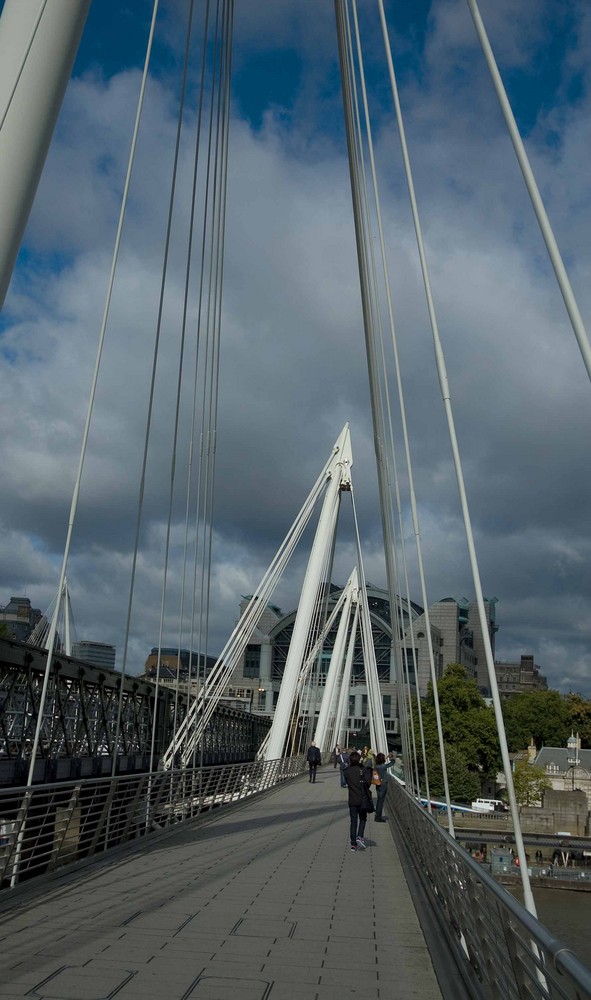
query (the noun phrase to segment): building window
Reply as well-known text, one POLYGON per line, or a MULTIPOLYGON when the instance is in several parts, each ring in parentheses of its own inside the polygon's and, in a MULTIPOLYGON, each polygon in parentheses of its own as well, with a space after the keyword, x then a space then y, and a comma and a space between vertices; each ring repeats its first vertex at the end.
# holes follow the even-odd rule
POLYGON ((391 695, 383 695, 383 714, 385 719, 390 718, 391 716, 391 695))
POLYGON ((353 695, 349 695, 349 707, 348 712, 349 716, 354 716, 355 712, 355 696, 353 695))
POLYGON ((252 678, 260 676, 260 670, 261 648, 259 644, 248 644, 245 653, 244 667, 243 676, 252 678))
POLYGON ((367 694, 362 694, 362 703, 361 712, 363 717, 367 719, 368 711, 368 698, 367 694))

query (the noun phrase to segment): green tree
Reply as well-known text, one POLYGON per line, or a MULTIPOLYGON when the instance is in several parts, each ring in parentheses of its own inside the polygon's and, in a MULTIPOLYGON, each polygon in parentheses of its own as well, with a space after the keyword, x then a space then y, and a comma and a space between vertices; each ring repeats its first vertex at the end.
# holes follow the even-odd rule
POLYGON ((591 700, 583 698, 580 694, 574 693, 570 693, 565 700, 570 719, 571 731, 580 735, 582 748, 591 748, 591 700))
POLYGON ((547 690, 514 695, 503 701, 503 714, 509 750, 515 752, 529 745, 532 737, 538 749, 544 746, 565 747, 572 725, 566 701, 557 691, 547 690))
MULTIPOLYGON (((451 801, 471 802, 481 794, 481 780, 479 774, 470 768, 465 757, 457 747, 451 744, 444 744, 451 801)), ((439 753, 430 755, 429 772, 429 789, 432 797, 442 798, 444 794, 443 772, 439 753)))
POLYGON ((551 783, 543 768, 531 764, 525 759, 516 760, 513 777, 516 798, 519 805, 526 806, 536 805, 540 802, 543 791, 552 787, 551 783))
MULTIPOLYGON (((479 693, 475 681, 468 678, 465 668, 458 664, 449 664, 438 686, 444 743, 452 798, 461 801, 470 801, 479 795, 483 780, 496 774, 501 765, 500 753, 493 710, 488 707, 479 693)), ((433 692, 430 686, 427 698, 421 703, 429 776, 430 791, 437 796, 443 795, 443 780, 440 759, 433 692)), ((418 711, 415 703, 414 715, 417 749, 420 750, 418 711)), ((424 778, 423 762, 420 754, 420 771, 424 778)))
POLYGON ((0 638, 9 638, 10 634, 7 625, 4 623, 0 623, 0 638))

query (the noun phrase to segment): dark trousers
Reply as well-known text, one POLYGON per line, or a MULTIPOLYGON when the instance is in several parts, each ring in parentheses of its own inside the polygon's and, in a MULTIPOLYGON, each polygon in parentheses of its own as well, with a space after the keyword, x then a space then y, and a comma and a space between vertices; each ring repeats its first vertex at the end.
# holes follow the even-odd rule
POLYGON ((353 805, 349 805, 350 821, 350 838, 352 847, 356 845, 357 837, 363 838, 367 817, 367 813, 365 809, 359 806, 353 805))
POLYGON ((377 795, 377 800, 375 812, 375 819, 378 820, 382 818, 382 814, 384 803, 386 798, 387 790, 387 784, 383 782, 382 784, 376 787, 377 795))
POLYGON ((314 783, 316 779, 316 773, 318 765, 316 762, 309 762, 309 780, 314 783))

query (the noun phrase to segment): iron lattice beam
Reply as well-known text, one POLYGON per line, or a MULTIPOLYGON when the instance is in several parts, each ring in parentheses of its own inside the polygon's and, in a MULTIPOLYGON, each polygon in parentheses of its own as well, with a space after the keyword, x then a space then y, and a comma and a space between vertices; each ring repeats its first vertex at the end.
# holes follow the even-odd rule
MULTIPOLYGON (((143 771, 157 766, 164 749, 173 740, 175 717, 178 725, 185 719, 187 704, 186 694, 179 693, 175 710, 175 691, 168 688, 160 688, 157 695, 155 685, 132 676, 124 678, 118 672, 100 668, 57 654, 51 665, 34 782, 83 777, 96 777, 110 772, 115 735, 120 686, 123 682, 123 707, 117 749, 118 771, 143 771), (150 758, 153 712, 157 713, 155 761, 150 758)), ((47 651, 0 638, 0 785, 22 783, 28 762, 36 724, 42 684, 47 662, 47 651)), ((207 726, 202 748, 197 749, 197 759, 207 764, 231 763, 252 760, 270 725, 271 720, 220 704, 207 726)))

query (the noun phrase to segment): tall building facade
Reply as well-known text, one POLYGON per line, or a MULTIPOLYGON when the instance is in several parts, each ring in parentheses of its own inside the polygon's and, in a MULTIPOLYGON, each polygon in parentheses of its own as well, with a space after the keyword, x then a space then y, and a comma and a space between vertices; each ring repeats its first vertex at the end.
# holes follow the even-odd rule
POLYGON ((32 607, 30 599, 23 597, 13 597, 5 607, 0 608, 0 623, 4 624, 8 638, 12 638, 20 642, 26 641, 37 624, 43 616, 41 610, 32 607))
POLYGON ((81 640, 72 644, 72 654, 73 658, 97 667, 111 670, 115 670, 116 647, 112 645, 88 640, 81 640))
MULTIPOLYGON (((436 678, 440 679, 449 663, 459 663, 464 666, 470 678, 476 678, 477 662, 476 655, 473 645, 473 634, 468 624, 468 602, 459 602, 452 598, 445 598, 429 607, 429 618, 431 630, 431 640, 436 678)), ((426 696, 431 676, 431 671, 426 623, 426 617, 423 612, 413 624, 412 634, 409 628, 405 635, 405 650, 412 685, 414 670, 413 664, 416 664, 416 681, 413 685, 421 697, 426 696)))
POLYGON ((505 697, 519 693, 526 693, 538 690, 547 690, 548 686, 546 677, 542 675, 540 667, 535 664, 533 654, 521 655, 520 662, 495 662, 495 670, 499 694, 505 697))
MULTIPOLYGON (((477 602, 473 601, 468 604, 468 628, 472 631, 474 651, 477 659, 477 674, 476 678, 478 687, 481 694, 486 697, 490 697, 491 693, 485 650, 484 632, 481 626, 477 602)), ((484 598, 484 605, 487 629, 492 651, 493 663, 495 654, 495 637, 498 630, 496 623, 496 608, 497 598, 484 598)))

